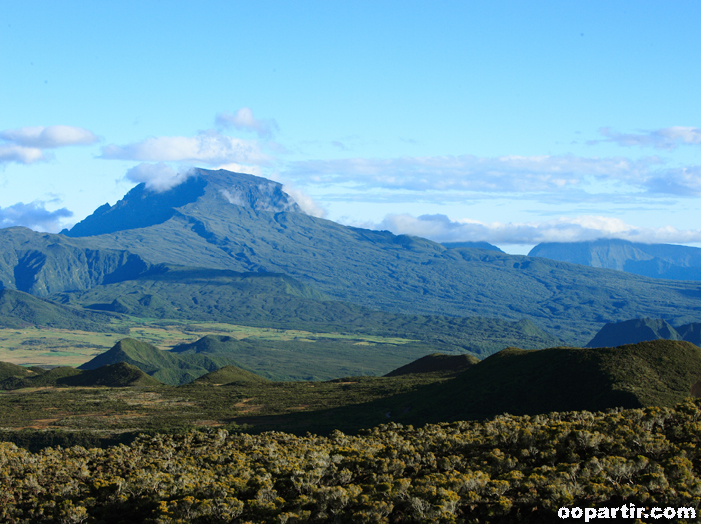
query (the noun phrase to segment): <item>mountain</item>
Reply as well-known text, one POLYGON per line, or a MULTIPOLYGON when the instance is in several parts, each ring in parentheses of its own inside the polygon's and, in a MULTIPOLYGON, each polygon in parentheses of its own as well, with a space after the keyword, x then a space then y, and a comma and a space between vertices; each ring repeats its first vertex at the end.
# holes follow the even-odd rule
POLYGON ((473 365, 478 363, 480 360, 470 355, 447 355, 439 353, 435 353, 421 358, 406 365, 396 369, 384 376, 387 377, 393 377, 410 374, 433 373, 439 372, 446 375, 456 375, 464 371, 473 365))
POLYGON ((0 381, 10 378, 21 378, 38 376, 46 372, 44 369, 35 367, 28 368, 14 364, 5 362, 0 362, 0 381))
POLYGON ((54 303, 48 300, 38 298, 23 292, 10 289, 0 289, 0 328, 16 328, 31 326, 49 327, 53 328, 99 332, 124 332, 124 329, 109 325, 116 316, 109 313, 102 313, 54 303))
POLYGON ((595 241, 564 243, 543 243, 536 246, 529 252, 529 256, 545 258, 595 267, 608 268, 653 278, 680 280, 701 280, 701 248, 667 244, 650 244, 636 243, 619 239, 600 239, 595 241))
POLYGON ((701 323, 690 323, 677 327, 676 330, 677 332, 683 340, 690 342, 698 346, 701 346, 701 323))
POLYGON ((121 200, 113 206, 106 204, 100 207, 91 215, 68 230, 63 230, 60 234, 72 237, 86 237, 127 230, 144 228, 164 223, 178 214, 178 208, 201 201, 226 199, 230 204, 242 206, 258 211, 303 213, 298 205, 283 191, 281 184, 256 176, 238 173, 234 176, 229 172, 223 170, 215 171, 195 170, 184 182, 165 192, 155 192, 146 188, 145 184, 140 184, 134 188, 121 200))
MULTIPOLYGON (((160 193, 139 184, 115 206, 104 207, 63 235, 47 235, 14 228, 0 231, 0 278, 3 287, 19 289, 37 295, 75 291, 136 279, 156 265, 167 264, 250 273, 283 273, 335 300, 349 302, 377 310, 408 315, 470 317, 496 317, 511 321, 526 319, 568 344, 582 345, 589 341, 604 323, 644 316, 664 318, 677 325, 697 321, 701 312, 701 294, 697 283, 660 281, 626 273, 466 247, 449 248, 421 238, 345 226, 303 214, 277 183, 248 175, 198 169, 184 184, 160 193), (15 267, 22 273, 31 268, 36 278, 14 279, 15 267)), ((134 308, 135 304, 117 300, 113 310, 134 308)), ((99 301, 108 305, 119 297, 99 301)))

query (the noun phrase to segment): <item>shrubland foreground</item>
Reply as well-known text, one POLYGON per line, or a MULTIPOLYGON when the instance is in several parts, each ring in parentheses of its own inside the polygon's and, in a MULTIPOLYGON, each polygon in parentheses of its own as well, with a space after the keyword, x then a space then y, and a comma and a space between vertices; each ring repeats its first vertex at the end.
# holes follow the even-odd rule
POLYGON ((616 409, 605 413, 571 412, 519 417, 504 415, 485 422, 457 422, 428 425, 420 429, 393 423, 351 436, 336 431, 328 437, 271 432, 258 435, 230 434, 221 429, 173 436, 142 436, 129 446, 121 445, 104 449, 48 448, 34 454, 9 443, 0 443, 0 519, 12 523, 55 522, 120 523, 293 522, 463 522, 467 523, 556 522, 559 507, 617 507, 631 503, 638 507, 691 507, 698 513, 701 503, 701 401, 688 400, 672 408, 616 409))

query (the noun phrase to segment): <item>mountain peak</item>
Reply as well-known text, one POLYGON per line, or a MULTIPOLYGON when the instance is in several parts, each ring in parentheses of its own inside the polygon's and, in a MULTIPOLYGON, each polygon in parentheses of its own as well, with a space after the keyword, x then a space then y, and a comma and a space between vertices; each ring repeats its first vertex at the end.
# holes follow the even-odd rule
POLYGON ((187 178, 180 184, 164 191, 157 191, 149 188, 143 182, 132 189, 119 201, 113 206, 105 204, 96 209, 94 213, 68 230, 64 229, 61 234, 71 237, 84 237, 112 233, 125 230, 143 228, 163 223, 178 213, 180 209, 195 202, 221 205, 227 204, 245 207, 256 211, 304 213, 294 200, 282 190, 282 184, 257 176, 221 170, 214 171, 196 168, 192 170, 187 178))

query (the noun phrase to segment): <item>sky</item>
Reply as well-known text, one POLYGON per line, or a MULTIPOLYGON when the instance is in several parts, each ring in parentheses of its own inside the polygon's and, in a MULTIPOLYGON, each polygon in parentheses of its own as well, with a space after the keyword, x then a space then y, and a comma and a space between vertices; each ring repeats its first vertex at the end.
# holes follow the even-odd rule
POLYGON ((701 105, 698 101, 701 72, 698 29, 701 7, 698 1, 502 1, 327 1, 185 2, 174 1, 56 2, 27 0, 0 3, 0 227, 22 226, 55 233, 80 221, 104 203, 114 204, 139 182, 159 192, 183 180, 192 166, 250 173, 279 181, 309 213, 348 225, 422 236, 437 241, 487 241, 510 253, 526 254, 537 243, 619 238, 640 242, 701 246, 701 105))

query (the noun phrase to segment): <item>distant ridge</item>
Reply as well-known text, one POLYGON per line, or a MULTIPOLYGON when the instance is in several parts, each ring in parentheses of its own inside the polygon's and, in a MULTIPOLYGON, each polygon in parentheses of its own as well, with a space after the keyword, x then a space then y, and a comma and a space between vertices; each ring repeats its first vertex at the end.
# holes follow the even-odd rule
POLYGON ((465 241, 463 242, 443 242, 442 245, 450 249, 463 248, 473 248, 482 249, 504 253, 500 248, 487 242, 481 241, 465 241))
POLYGON ((701 280, 701 248, 669 244, 652 244, 636 243, 620 239, 601 239, 593 241, 562 243, 540 243, 530 251, 528 256, 539 257, 596 267, 614 269, 648 277, 677 280, 701 280))
POLYGON ((228 365, 200 377, 191 383, 194 385, 201 384, 224 385, 246 385, 266 383, 270 382, 266 378, 232 365, 228 365))
POLYGON ((642 318, 644 319, 632 319, 626 321, 606 324, 585 347, 613 347, 625 344, 635 344, 639 342, 662 339, 669 340, 684 340, 696 345, 701 344, 701 323, 690 323, 675 328, 662 319, 642 318))

